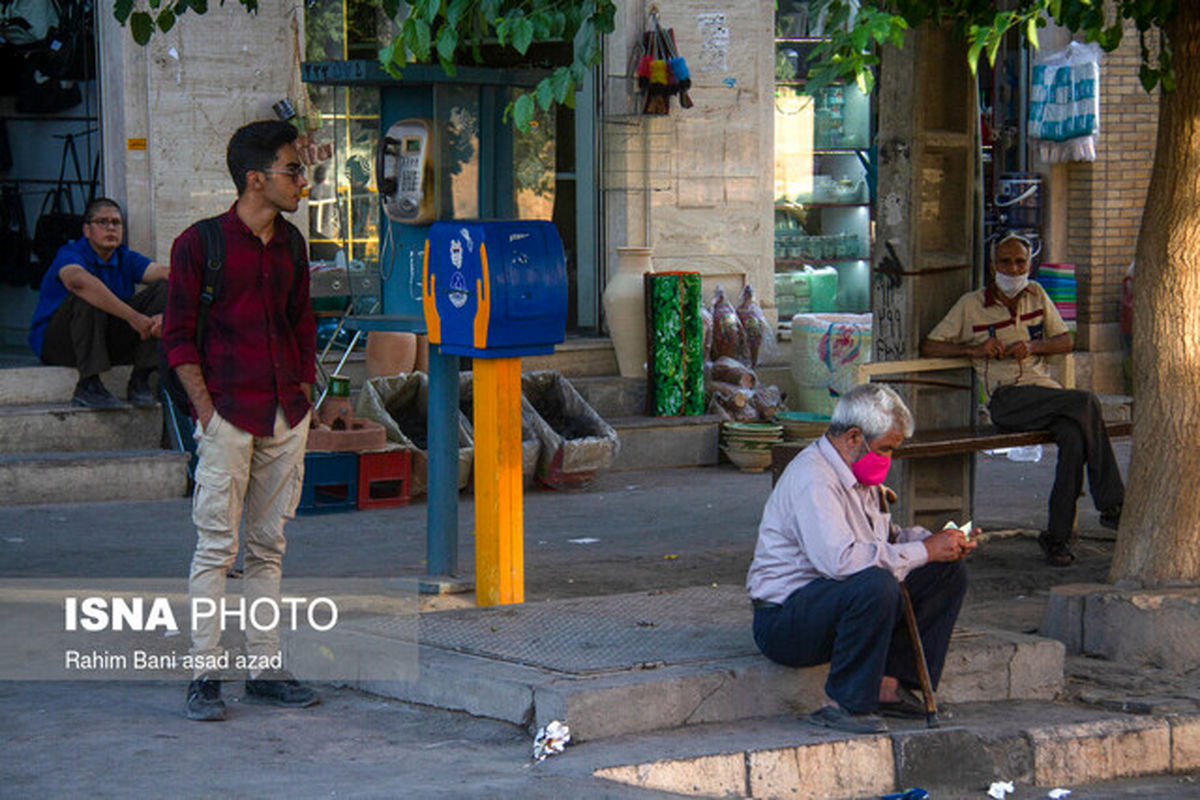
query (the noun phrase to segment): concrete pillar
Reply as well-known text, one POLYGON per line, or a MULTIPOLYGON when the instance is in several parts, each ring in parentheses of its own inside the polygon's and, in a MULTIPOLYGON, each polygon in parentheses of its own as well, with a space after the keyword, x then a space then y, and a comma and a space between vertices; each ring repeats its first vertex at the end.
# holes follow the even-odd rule
MULTIPOLYGON (((879 83, 878 184, 872 294, 874 321, 874 361, 917 358, 920 341, 961 295, 975 286, 977 198, 975 194, 978 110, 975 83, 966 65, 965 46, 950 33, 927 25, 910 32, 904 49, 884 48, 879 83)), ((900 493, 899 516, 938 528, 951 518, 960 523, 970 516, 971 462, 970 456, 897 462, 888 481, 900 493)), ((916 415, 918 429, 968 425, 973 411, 970 370, 936 374, 935 379, 968 388, 954 389, 913 382, 895 383, 916 415)), ((912 379, 928 381, 929 373, 912 379)))

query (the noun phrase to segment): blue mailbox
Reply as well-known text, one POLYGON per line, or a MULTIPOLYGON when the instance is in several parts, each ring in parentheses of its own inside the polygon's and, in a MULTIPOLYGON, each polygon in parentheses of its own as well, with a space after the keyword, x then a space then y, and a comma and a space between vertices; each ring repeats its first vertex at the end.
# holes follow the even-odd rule
POLYGON ((439 344, 443 353, 481 358, 503 358, 552 353, 555 345, 564 341, 567 310, 567 286, 564 250, 555 226, 547 221, 433 222, 426 240, 423 275, 423 306, 430 344, 439 344))

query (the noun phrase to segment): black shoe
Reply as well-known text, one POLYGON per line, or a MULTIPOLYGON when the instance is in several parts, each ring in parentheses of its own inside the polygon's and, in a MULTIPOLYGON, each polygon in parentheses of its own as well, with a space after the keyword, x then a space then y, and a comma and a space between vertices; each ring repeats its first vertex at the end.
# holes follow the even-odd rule
POLYGON ((882 716, 906 719, 923 719, 926 715, 924 700, 906 687, 900 686, 897 691, 899 700, 889 702, 880 701, 880 712, 882 716))
POLYGON ((86 378, 81 378, 76 385, 72 399, 72 404, 80 407, 96 409, 104 409, 121 408, 124 404, 109 392, 97 374, 86 378))
POLYGON ((286 707, 298 708, 311 706, 320 702, 320 698, 314 690, 296 680, 289 672, 282 670, 270 670, 262 672, 256 679, 246 679, 245 684, 246 700, 286 707))
POLYGON ((1119 529, 1120 521, 1123 508, 1123 504, 1119 503, 1104 510, 1100 514, 1099 521, 1102 526, 1109 529, 1115 530, 1119 529))
POLYGON ((1042 532, 1038 538, 1038 543, 1044 554, 1047 564, 1056 567, 1067 567, 1075 561, 1075 557, 1067 543, 1063 541, 1055 541, 1048 538, 1048 532, 1042 532))
POLYGON ((157 397, 150 387, 150 376, 153 370, 135 370, 131 374, 126 390, 128 402, 135 407, 143 408, 155 406, 158 402, 157 397))
POLYGON ((191 681, 188 688, 186 707, 188 719, 199 721, 221 721, 225 719, 226 713, 226 707, 220 696, 221 690, 221 681, 210 673, 191 681))
POLYGON ((889 730, 886 723, 880 716, 873 714, 854 714, 838 706, 824 706, 809 715, 807 719, 811 724, 857 734, 885 733, 889 730))

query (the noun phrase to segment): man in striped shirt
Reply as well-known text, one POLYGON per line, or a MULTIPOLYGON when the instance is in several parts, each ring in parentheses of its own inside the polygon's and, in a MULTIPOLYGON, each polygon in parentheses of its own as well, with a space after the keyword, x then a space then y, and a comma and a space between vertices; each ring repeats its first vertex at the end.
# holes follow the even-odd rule
POLYGON ((1075 561, 1069 543, 1074 523, 1077 498, 1081 494, 1085 464, 1093 502, 1101 513, 1100 524, 1117 529, 1124 499, 1124 487, 1104 423, 1100 403, 1092 392, 1063 389, 1050 375, 1044 356, 1069 352, 1073 345, 1067 327, 1043 288, 1030 280, 1030 243, 1019 235, 1007 234, 992 246, 993 278, 984 288, 965 294, 929 334, 920 350, 927 357, 971 357, 976 374, 989 397, 988 409, 993 423, 999 428, 1018 431, 1045 430, 1053 434, 1059 451, 1055 481, 1050 495, 1048 525, 1038 539, 1049 565, 1063 567, 1075 561))

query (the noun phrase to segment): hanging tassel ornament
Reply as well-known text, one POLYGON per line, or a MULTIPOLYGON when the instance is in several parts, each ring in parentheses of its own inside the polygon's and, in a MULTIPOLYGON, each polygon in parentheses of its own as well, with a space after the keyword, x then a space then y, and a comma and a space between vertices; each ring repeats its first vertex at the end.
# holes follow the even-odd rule
POLYGON ((686 108, 691 108, 694 104, 687 91, 691 88, 690 72, 685 59, 676 55, 675 57, 668 59, 668 66, 678 82, 678 91, 681 107, 686 108))
POLYGON ((638 61, 636 69, 636 76, 639 89, 644 91, 649 89, 652 59, 650 55, 643 55, 638 61))

